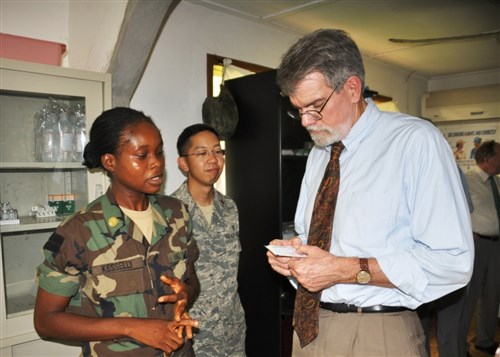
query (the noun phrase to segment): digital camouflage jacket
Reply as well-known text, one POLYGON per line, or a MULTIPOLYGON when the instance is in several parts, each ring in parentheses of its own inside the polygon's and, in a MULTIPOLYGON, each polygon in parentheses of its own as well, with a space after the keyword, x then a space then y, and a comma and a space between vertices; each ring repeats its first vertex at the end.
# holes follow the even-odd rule
POLYGON ((196 241, 200 252, 199 259, 195 262, 196 272, 201 285, 200 294, 189 312, 190 316, 200 322, 199 332, 194 334, 193 343, 194 350, 197 357, 240 357, 245 356, 245 347, 246 327, 244 313, 237 290, 238 288, 237 278, 239 259, 241 248, 239 237, 239 223, 237 206, 231 198, 215 190, 214 201, 214 209, 210 226, 203 213, 193 199, 188 190, 186 181, 171 195, 180 199, 186 204, 193 223, 193 237, 196 241))
MULTIPOLYGON (((68 312, 91 317, 125 317, 173 319, 173 304, 157 304, 158 297, 172 293, 171 288, 160 281, 160 275, 175 277, 185 281, 194 273, 194 263, 199 253, 195 242, 191 237, 191 225, 189 216, 182 202, 172 197, 155 195, 148 196, 153 212, 154 227, 151 246, 128 216, 123 215, 110 189, 106 194, 87 205, 87 207, 68 218, 53 233, 44 247, 45 260, 38 268, 37 274, 39 286, 52 294, 71 297, 68 312)), ((128 337, 119 340, 107 341, 82 342, 83 356, 139 356, 143 357, 156 356, 165 356, 163 352, 144 345, 128 337)), ((189 341, 180 349, 171 356, 192 356, 192 351, 189 341)))

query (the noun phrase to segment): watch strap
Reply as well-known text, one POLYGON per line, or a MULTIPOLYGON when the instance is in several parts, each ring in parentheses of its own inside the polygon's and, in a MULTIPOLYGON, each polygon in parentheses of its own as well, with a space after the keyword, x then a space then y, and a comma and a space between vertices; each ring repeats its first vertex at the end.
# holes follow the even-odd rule
POLYGON ((368 263, 368 259, 366 258, 359 258, 360 268, 360 270, 368 272, 370 272, 368 263))

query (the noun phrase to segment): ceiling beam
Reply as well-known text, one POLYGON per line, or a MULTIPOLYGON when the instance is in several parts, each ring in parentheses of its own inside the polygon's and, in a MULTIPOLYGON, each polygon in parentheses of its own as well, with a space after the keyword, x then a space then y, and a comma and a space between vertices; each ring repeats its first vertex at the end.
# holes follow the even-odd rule
POLYGON ((125 13, 116 45, 113 54, 108 71, 112 76, 112 107, 122 106, 129 107, 132 97, 136 90, 144 72, 157 40, 167 19, 181 0, 142 1, 140 0, 129 0, 125 13))

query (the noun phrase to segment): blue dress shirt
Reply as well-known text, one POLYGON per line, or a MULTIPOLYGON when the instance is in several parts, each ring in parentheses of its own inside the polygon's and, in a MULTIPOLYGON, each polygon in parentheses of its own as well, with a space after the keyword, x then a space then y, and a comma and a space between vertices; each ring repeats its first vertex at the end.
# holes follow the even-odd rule
MULTIPOLYGON (((427 121, 399 113, 381 112, 369 98, 367 108, 343 141, 345 148, 340 158, 340 186, 334 220, 330 252, 335 255, 349 257, 375 257, 383 272, 396 288, 386 288, 369 285, 338 284, 322 291, 322 301, 367 306, 377 305, 404 306, 413 309, 426 302, 434 300, 466 285, 472 273, 474 250, 469 210, 457 167, 450 147, 439 130, 427 121)), ((324 148, 315 146, 309 155, 303 180, 295 218, 295 228, 305 245, 307 238, 315 197, 330 155, 330 147, 324 148)))

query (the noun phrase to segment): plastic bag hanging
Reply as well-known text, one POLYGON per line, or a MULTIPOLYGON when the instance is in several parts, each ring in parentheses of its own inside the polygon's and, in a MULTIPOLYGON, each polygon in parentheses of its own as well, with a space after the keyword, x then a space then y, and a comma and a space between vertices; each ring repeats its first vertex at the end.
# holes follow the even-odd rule
POLYGON ((228 88, 224 86, 224 82, 227 66, 231 64, 231 59, 223 59, 223 70, 221 88, 219 95, 216 97, 207 97, 204 101, 202 107, 202 114, 203 122, 213 127, 219 134, 221 140, 228 140, 234 133, 238 123, 238 112, 236 103, 228 88))

